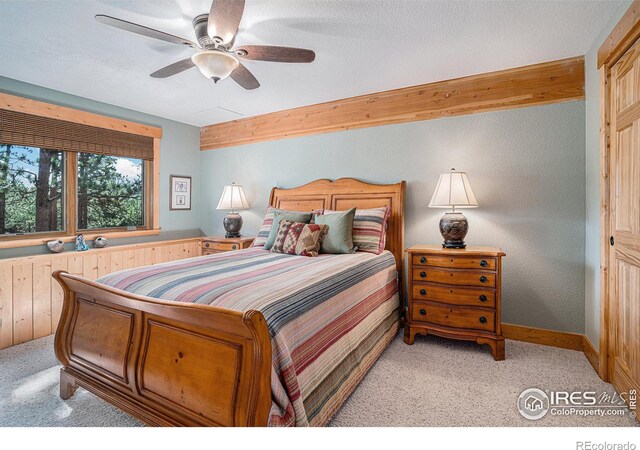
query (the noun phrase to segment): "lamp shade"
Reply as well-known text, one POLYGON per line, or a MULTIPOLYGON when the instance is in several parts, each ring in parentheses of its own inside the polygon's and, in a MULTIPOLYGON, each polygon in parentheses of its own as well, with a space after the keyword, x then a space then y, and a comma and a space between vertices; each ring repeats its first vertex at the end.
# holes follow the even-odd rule
POLYGON ((234 211, 238 209, 246 209, 250 207, 246 199, 243 189, 241 185, 237 185, 234 183, 231 185, 227 185, 225 186, 221 197, 216 209, 223 209, 230 210, 234 211))
POLYGON ((453 168, 451 172, 440 175, 437 185, 428 207, 435 208, 471 208, 479 206, 470 186, 467 176, 465 172, 457 172, 453 168))

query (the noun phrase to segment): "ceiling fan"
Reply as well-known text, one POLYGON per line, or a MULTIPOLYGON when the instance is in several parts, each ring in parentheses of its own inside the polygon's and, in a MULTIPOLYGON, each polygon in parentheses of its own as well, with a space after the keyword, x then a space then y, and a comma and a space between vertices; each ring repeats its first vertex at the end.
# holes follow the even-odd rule
POLYGON ((238 59, 243 59, 276 62, 299 63, 309 63, 315 60, 315 54, 312 50, 289 47, 257 45, 247 45, 234 49, 233 46, 244 10, 245 0, 213 0, 209 14, 199 15, 193 19, 193 26, 198 43, 141 25, 101 14, 94 16, 98 22, 145 36, 176 44, 190 47, 199 50, 190 57, 157 70, 149 76, 156 78, 167 78, 196 66, 202 74, 216 83, 221 80, 230 77, 246 90, 257 89, 261 85, 254 76, 238 59))

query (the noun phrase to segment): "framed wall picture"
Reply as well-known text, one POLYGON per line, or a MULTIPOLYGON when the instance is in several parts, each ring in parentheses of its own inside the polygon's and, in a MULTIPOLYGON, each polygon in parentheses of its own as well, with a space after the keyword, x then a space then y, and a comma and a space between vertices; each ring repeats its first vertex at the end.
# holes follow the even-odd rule
POLYGON ((170 210, 191 210, 191 182, 192 180, 190 176, 184 176, 170 175, 170 210))

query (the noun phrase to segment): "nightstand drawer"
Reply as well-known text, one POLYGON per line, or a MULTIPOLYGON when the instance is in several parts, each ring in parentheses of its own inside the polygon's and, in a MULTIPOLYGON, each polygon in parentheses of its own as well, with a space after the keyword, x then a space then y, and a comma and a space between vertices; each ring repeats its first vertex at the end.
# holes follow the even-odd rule
POLYGON ((471 270, 448 270, 423 267, 424 268, 414 268, 412 272, 412 277, 413 281, 424 282, 428 282, 466 286, 495 287, 496 277, 495 273, 470 271, 471 270))
POLYGON ((491 290, 461 288, 453 286, 447 287, 431 284, 414 283, 412 291, 412 298, 415 300, 427 300, 456 305, 477 306, 491 308, 495 307, 495 291, 491 290))
POLYGON ((202 254, 203 255, 208 255, 220 253, 223 251, 218 250, 204 249, 203 247, 202 254))
POLYGON ((457 257, 422 254, 415 255, 412 255, 412 261, 413 265, 418 266, 425 265, 423 266, 465 269, 496 270, 497 263, 495 258, 469 257, 457 257))
POLYGON ((241 244, 237 243, 229 243, 217 242, 203 241, 202 244, 203 251, 208 250, 206 249, 221 251, 228 251, 237 250, 241 248, 241 244))
POLYGON ((492 332, 495 331, 495 312, 492 310, 486 310, 473 308, 457 307, 450 307, 435 305, 430 303, 414 302, 412 305, 412 313, 411 320, 417 322, 426 322, 439 325, 458 328, 479 330, 492 332))

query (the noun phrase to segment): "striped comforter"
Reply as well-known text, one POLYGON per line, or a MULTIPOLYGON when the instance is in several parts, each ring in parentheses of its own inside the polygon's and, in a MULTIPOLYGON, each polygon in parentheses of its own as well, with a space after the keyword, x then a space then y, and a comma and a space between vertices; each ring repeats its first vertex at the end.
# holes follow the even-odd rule
POLYGON ((397 274, 393 255, 387 251, 379 255, 361 252, 347 255, 321 255, 315 258, 271 253, 257 247, 241 251, 222 253, 118 272, 99 278, 99 282, 125 291, 155 298, 211 305, 241 311, 253 309, 263 312, 271 335, 273 361, 272 378, 272 406, 269 419, 269 426, 321 426, 326 424, 352 391, 398 331, 398 303, 397 274))

